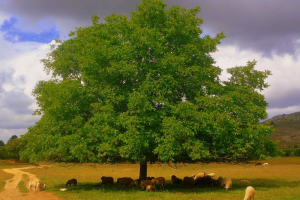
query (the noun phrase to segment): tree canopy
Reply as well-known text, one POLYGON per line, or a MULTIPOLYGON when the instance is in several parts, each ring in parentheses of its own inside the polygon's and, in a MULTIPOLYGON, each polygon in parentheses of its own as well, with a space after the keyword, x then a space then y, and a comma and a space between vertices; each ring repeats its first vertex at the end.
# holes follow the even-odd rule
POLYGON ((8 140, 13 140, 18 138, 18 136, 16 135, 12 135, 10 139, 8 140))
POLYGON ((167 10, 164 1, 156 0, 142 0, 141 4, 137 6, 137 10, 131 12, 130 19, 123 15, 112 14, 106 17, 101 24, 98 16, 92 16, 93 26, 81 27, 70 33, 70 39, 58 42, 43 61, 46 72, 53 74, 51 80, 38 82, 33 92, 40 107, 34 113, 42 116, 35 126, 30 127, 28 132, 24 137, 27 143, 26 149, 21 154, 23 159, 32 161, 45 160, 72 162, 112 162, 127 161, 143 163, 150 162, 242 161, 273 156, 276 145, 268 139, 273 127, 261 125, 259 121, 267 117, 266 108, 268 104, 260 92, 269 85, 264 81, 271 73, 267 71, 258 71, 254 69, 256 61, 249 62, 244 66, 234 67, 227 70, 231 77, 228 81, 221 81, 219 77, 222 70, 216 66, 211 54, 217 50, 217 46, 224 37, 222 32, 213 37, 203 34, 201 27, 203 20, 197 16, 201 8, 188 9, 178 6, 173 6, 167 10))

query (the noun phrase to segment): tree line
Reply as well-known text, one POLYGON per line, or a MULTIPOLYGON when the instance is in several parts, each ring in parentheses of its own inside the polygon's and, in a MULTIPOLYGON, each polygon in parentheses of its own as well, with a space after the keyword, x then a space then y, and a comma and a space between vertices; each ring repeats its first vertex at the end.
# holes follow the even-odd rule
POLYGON ((25 146, 23 142, 22 144, 22 139, 17 136, 18 135, 14 135, 7 141, 6 145, 1 139, 0 142, 0 159, 7 159, 20 160, 20 154, 21 150, 24 150, 26 145, 25 146))

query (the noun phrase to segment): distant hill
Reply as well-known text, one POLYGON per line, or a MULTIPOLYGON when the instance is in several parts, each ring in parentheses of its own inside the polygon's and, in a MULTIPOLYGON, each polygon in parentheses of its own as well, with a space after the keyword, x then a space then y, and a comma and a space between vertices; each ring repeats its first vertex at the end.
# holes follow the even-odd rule
POLYGON ((275 116, 272 118, 264 122, 264 123, 268 122, 273 125, 276 130, 275 132, 271 134, 270 139, 271 137, 271 140, 275 141, 279 140, 279 148, 285 149, 286 148, 300 148, 300 112, 295 112, 297 113, 279 115, 275 116))

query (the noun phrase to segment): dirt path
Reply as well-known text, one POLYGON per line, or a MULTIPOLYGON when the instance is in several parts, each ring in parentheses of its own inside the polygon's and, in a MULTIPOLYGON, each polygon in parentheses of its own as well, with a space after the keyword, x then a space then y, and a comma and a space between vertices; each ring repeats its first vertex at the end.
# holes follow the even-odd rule
POLYGON ((23 171, 21 171, 25 169, 40 168, 45 167, 49 167, 51 166, 42 165, 38 167, 33 166, 21 168, 3 169, 4 172, 13 174, 14 176, 12 179, 6 180, 5 189, 0 194, 0 200, 62 200, 54 195, 54 194, 44 191, 39 191, 33 192, 35 191, 29 191, 29 193, 21 193, 17 187, 22 178, 22 175, 27 175, 29 178, 29 182, 26 183, 26 186, 29 190, 28 185, 28 183, 33 180, 37 178, 35 175, 28 172, 23 171))

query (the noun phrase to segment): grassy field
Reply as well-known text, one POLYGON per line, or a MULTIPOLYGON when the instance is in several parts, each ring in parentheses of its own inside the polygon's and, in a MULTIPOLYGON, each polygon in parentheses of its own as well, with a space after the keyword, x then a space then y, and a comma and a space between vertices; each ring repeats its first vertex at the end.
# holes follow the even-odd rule
POLYGON ((27 175, 24 175, 23 174, 22 179, 18 185, 19 191, 24 195, 29 192, 28 187, 27 189, 27 184, 29 181, 29 177, 27 175))
POLYGON ((162 176, 166 178, 166 188, 152 193, 145 192, 138 188, 121 187, 116 185, 99 185, 102 176, 112 176, 115 180, 119 177, 131 177, 137 180, 139 171, 139 165, 135 164, 122 164, 116 165, 102 164, 56 164, 52 167, 47 167, 40 169, 31 169, 26 171, 36 174, 47 186, 47 191, 55 193, 58 196, 67 200, 73 200, 114 199, 112 200, 125 199, 149 199, 154 200, 158 199, 175 200, 189 199, 224 200, 243 199, 246 185, 236 183, 242 179, 246 179, 250 181, 250 185, 254 187, 256 191, 256 199, 273 200, 291 200, 300 199, 300 159, 294 157, 290 158, 278 158, 268 161, 269 166, 254 166, 254 164, 244 165, 216 164, 210 164, 206 165, 198 164, 194 164, 180 165, 176 170, 167 165, 158 165, 156 164, 148 165, 148 176, 153 176, 155 177, 162 176), (173 186, 170 179, 173 174, 181 178, 199 172, 216 173, 216 176, 230 177, 233 181, 233 187, 228 191, 218 187, 209 188, 173 186), (79 184, 75 187, 71 186, 65 193, 58 190, 65 187, 65 183, 72 178, 76 178, 79 184))

